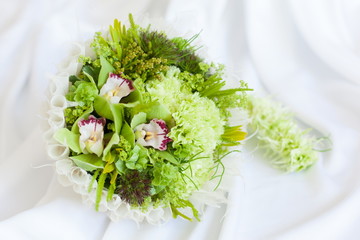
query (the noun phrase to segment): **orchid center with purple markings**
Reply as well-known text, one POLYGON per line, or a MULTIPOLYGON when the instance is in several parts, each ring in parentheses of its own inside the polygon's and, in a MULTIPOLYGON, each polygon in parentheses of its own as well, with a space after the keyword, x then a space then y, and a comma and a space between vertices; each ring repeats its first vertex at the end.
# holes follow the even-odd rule
POLYGON ((122 98, 128 96, 131 92, 135 90, 132 81, 122 77, 119 74, 109 73, 109 76, 106 82, 102 87, 100 90, 100 96, 103 96, 112 103, 119 103, 122 98))
POLYGON ((160 119, 153 119, 147 124, 142 124, 138 125, 135 129, 135 134, 136 142, 141 145, 144 146, 150 146, 156 149, 163 151, 167 149, 167 143, 171 142, 172 140, 166 135, 170 132, 169 131, 166 125, 165 121, 164 121, 160 119))
POLYGON ((104 132, 104 127, 106 122, 106 118, 97 118, 92 115, 90 115, 87 120, 83 119, 78 122, 80 137, 79 142, 80 140, 80 146, 82 150, 85 154, 89 153, 93 153, 99 156, 102 154, 104 146, 103 142, 104 132))

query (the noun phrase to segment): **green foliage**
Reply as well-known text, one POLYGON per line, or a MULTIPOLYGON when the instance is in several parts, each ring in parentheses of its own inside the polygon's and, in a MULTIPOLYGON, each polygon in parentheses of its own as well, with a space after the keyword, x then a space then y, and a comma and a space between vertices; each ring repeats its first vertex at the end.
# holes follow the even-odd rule
POLYGON ((201 62, 199 65, 199 71, 195 74, 190 73, 192 72, 183 71, 179 73, 179 77, 189 89, 193 92, 199 92, 202 97, 206 97, 210 99, 215 102, 216 106, 220 109, 221 116, 227 120, 231 116, 230 109, 235 108, 246 108, 247 104, 247 98, 246 91, 250 91, 253 89, 249 89, 247 85, 244 81, 240 81, 240 87, 231 89, 223 89, 226 83, 223 77, 224 66, 211 64, 211 65, 201 62))
POLYGON ((181 199, 178 199, 177 203, 175 204, 170 204, 173 216, 173 218, 177 218, 177 216, 180 216, 190 221, 192 221, 192 218, 189 217, 179 211, 178 208, 184 208, 188 207, 191 209, 196 220, 200 221, 199 216, 199 215, 198 211, 190 201, 181 199))
POLYGON ((146 113, 142 112, 138 112, 140 113, 135 114, 133 118, 131 120, 131 128, 134 129, 135 129, 135 127, 141 124, 146 123, 146 113))
POLYGON ((119 143, 115 146, 114 145, 114 150, 113 152, 116 156, 117 160, 115 163, 116 170, 117 170, 119 174, 124 174, 126 170, 126 167, 125 162, 129 157, 130 153, 132 149, 132 145, 122 136, 120 134, 120 139, 119 143))
POLYGON ((142 170, 146 168, 149 160, 148 158, 147 151, 146 149, 138 145, 134 145, 136 146, 131 150, 129 157, 125 162, 125 164, 128 169, 137 170, 142 170))
POLYGON ((113 104, 108 101, 104 98, 100 96, 96 96, 95 99, 94 104, 94 108, 97 113, 98 114, 103 117, 111 120, 115 122, 114 123, 115 132, 119 134, 121 130, 123 122, 124 110, 124 106, 121 104, 113 104))
POLYGON ((184 84, 189 87, 189 89, 193 92, 200 92, 204 90, 204 85, 205 79, 204 75, 200 73, 194 74, 193 74, 189 72, 185 71, 179 73, 179 78, 184 81, 184 84))
POLYGON ((76 165, 83 169, 87 171, 91 171, 104 168, 104 161, 103 163, 102 158, 99 157, 94 154, 80 154, 82 155, 73 156, 69 158, 72 159, 76 165))
POLYGON ((120 104, 110 104, 110 108, 113 118, 113 119, 115 126, 115 132, 119 134, 121 130, 123 125, 124 113, 124 107, 120 104))
POLYGON ((114 183, 110 185, 108 189, 107 200, 108 201, 110 201, 111 200, 116 189, 116 184, 114 183))
POLYGON ((135 145, 135 136, 134 132, 131 128, 127 122, 124 122, 122 129, 120 134, 126 139, 131 146, 132 147, 136 146, 135 145))
POLYGON ((166 59, 166 64, 171 65, 177 66, 183 71, 187 71, 195 74, 201 71, 199 64, 204 60, 195 54, 196 49, 189 45, 197 38, 199 34, 194 35, 191 39, 185 39, 180 37, 169 39, 165 33, 156 31, 151 31, 150 29, 140 30, 140 37, 141 41, 140 45, 143 50, 147 54, 151 57, 157 58, 166 59))
POLYGON ((114 119, 112 111, 110 107, 111 103, 104 98, 100 96, 97 96, 95 99, 94 104, 94 108, 96 112, 96 113, 105 118, 114 121, 114 119))
POLYGON ((180 68, 182 71, 186 71, 191 73, 194 74, 201 72, 200 63, 203 62, 203 59, 201 58, 192 51, 190 50, 188 50, 183 53, 184 55, 176 66, 180 68))
POLYGON ((140 78, 145 80, 157 77, 159 73, 167 70, 167 59, 154 57, 149 57, 149 55, 139 46, 137 42, 133 41, 127 46, 123 48, 124 57, 121 60, 121 68, 117 67, 116 72, 122 72, 131 79, 135 79, 140 78))
POLYGON ((110 58, 115 55, 115 53, 111 47, 106 39, 102 36, 101 32, 97 32, 94 37, 94 39, 90 46, 92 47, 95 52, 97 56, 101 56, 107 59, 110 58))
POLYGON ((164 120, 168 123, 170 123, 172 119, 172 117, 171 113, 167 107, 167 106, 156 101, 151 101, 153 102, 139 104, 132 109, 132 114, 136 114, 133 116, 135 116, 139 113, 143 113, 147 115, 145 115, 147 120, 150 120, 155 118, 164 120))
POLYGON ((220 110, 222 115, 226 119, 227 119, 231 116, 230 109, 237 108, 241 108, 246 109, 248 106, 248 98, 247 91, 252 91, 253 89, 248 88, 248 84, 241 80, 240 83, 240 87, 238 88, 232 89, 222 90, 217 93, 212 95, 212 99, 220 110))
POLYGON ((172 185, 170 184, 177 180, 179 172, 177 168, 170 163, 157 162, 154 167, 153 174, 154 177, 152 183, 155 186, 165 186, 172 185))
POLYGON ((100 176, 98 180, 98 183, 96 193, 95 208, 98 212, 99 208, 99 207, 102 195, 102 191, 103 191, 106 179, 106 178, 108 174, 107 174, 103 172, 100 176))
MULTIPOLYGON (((69 80, 71 83, 68 93, 66 95, 66 99, 69 101, 75 102, 79 105, 72 107, 67 107, 64 111, 65 120, 68 127, 73 126, 76 121, 86 113, 88 113, 88 110, 92 108, 93 103, 98 94, 98 90, 94 82, 84 80, 76 76, 69 76, 69 80)), ((95 70, 89 68, 83 67, 83 71, 89 71, 81 76, 84 78, 87 76, 93 80, 93 76, 88 74, 96 74, 95 70)))
POLYGON ((167 38, 166 34, 162 32, 152 31, 148 29, 144 31, 140 31, 140 38, 141 40, 140 45, 143 50, 147 53, 149 57, 161 58, 166 59, 168 64, 173 65, 179 62, 181 58, 179 54, 179 50, 174 42, 167 38))
POLYGON ((114 67, 102 56, 100 56, 100 60, 101 68, 99 75, 98 83, 98 87, 101 88, 105 83, 108 78, 109 74, 110 73, 115 71, 114 67))
MULTIPOLYGON (((81 114, 76 120, 73 124, 71 128, 71 131, 77 134, 79 134, 79 129, 78 122, 82 119, 87 119, 89 116, 93 111, 93 107, 92 106, 90 107, 85 110, 81 112, 81 114)), ((66 111, 67 110, 72 108, 67 108, 66 110, 65 108, 65 113, 66 111)))
POLYGON ((194 52, 200 48, 201 47, 198 47, 196 48, 191 45, 195 39, 196 40, 199 37, 200 33, 200 32, 197 34, 196 34, 189 39, 187 39, 180 37, 176 37, 170 40, 176 45, 176 46, 179 50, 180 51, 184 51, 188 50, 194 52))
POLYGON ((113 133, 111 137, 104 150, 103 151, 103 160, 104 160, 106 156, 107 156, 113 146, 119 144, 120 140, 120 138, 118 134, 114 133, 113 133))
POLYGON ((116 150, 118 154, 120 160, 121 160, 125 161, 128 157, 128 155, 132 148, 131 144, 122 136, 120 136, 120 140, 116 150))
POLYGON ((74 124, 77 120, 78 119, 87 111, 88 107, 86 106, 77 106, 75 107, 69 107, 64 110, 64 114, 66 125, 69 127, 74 126, 74 124))
POLYGON ((54 139, 60 143, 64 145, 69 147, 70 149, 76 153, 82 153, 79 142, 80 135, 72 132, 69 130, 65 128, 60 128, 62 129, 57 130, 54 135, 54 139))
POLYGON ((230 126, 225 126, 224 128, 224 132, 221 137, 222 141, 223 141, 222 146, 234 146, 239 145, 241 140, 244 140, 247 134, 247 133, 241 130, 242 126, 236 126, 228 127, 230 126))
POLYGON ((82 81, 76 81, 70 88, 69 92, 66 96, 67 100, 77 102, 81 107, 83 106, 87 106, 87 107, 91 105, 98 93, 98 89, 90 82, 82 81))

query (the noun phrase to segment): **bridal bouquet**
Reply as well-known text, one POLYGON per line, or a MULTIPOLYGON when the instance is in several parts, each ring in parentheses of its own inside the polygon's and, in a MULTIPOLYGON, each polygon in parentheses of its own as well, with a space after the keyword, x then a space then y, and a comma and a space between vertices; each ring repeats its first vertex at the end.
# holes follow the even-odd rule
POLYGON ((236 88, 226 88, 223 65, 206 62, 198 53, 199 48, 193 44, 198 35, 188 38, 170 37, 164 32, 153 30, 150 25, 144 28, 136 24, 130 14, 128 27, 115 20, 109 30, 96 33, 92 41, 76 45, 76 50, 63 66, 50 85, 50 100, 48 141, 50 157, 56 160, 56 170, 62 183, 72 186, 83 197, 84 201, 100 211, 107 211, 112 220, 125 218, 157 224, 179 216, 188 220, 199 219, 204 207, 225 202, 229 184, 224 184, 225 174, 231 170, 224 159, 229 153, 239 152, 237 147, 246 136, 245 126, 248 122, 258 133, 258 137, 271 153, 275 165, 287 171, 299 171, 312 165, 317 157, 312 148, 314 140, 303 138, 304 132, 300 131, 282 108, 247 96, 248 86, 241 80, 236 88), (243 117, 237 124, 230 124, 231 109, 235 109, 243 117))
POLYGON ((207 62, 197 54, 198 47, 191 45, 197 35, 189 39, 178 37, 169 38, 165 33, 138 26, 130 15, 130 26, 126 27, 116 20, 107 32, 98 32, 90 43, 79 46, 80 51, 55 78, 50 88, 51 95, 49 121, 52 128, 49 155, 56 160, 57 172, 83 196, 84 200, 94 205, 97 210, 107 211, 113 220, 128 217, 140 222, 144 220, 153 223, 165 221, 171 216, 175 217, 180 216, 188 220, 199 219, 199 213, 206 204, 214 204, 225 201, 225 193, 221 185, 225 170, 223 159, 230 152, 229 147, 238 145, 246 136, 242 125, 229 125, 230 108, 246 108, 247 102, 246 91, 252 90, 242 80, 237 88, 224 89, 223 66, 207 62))

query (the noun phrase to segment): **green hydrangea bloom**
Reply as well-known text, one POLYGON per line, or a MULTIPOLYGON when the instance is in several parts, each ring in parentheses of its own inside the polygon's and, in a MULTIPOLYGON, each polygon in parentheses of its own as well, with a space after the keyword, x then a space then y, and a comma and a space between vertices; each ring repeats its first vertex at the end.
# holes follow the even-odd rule
POLYGON ((178 176, 178 170, 176 167, 169 163, 157 163, 159 164, 155 164, 153 173, 154 179, 153 177, 152 184, 155 186, 164 186, 171 185, 173 181, 176 181, 178 176))
POLYGON ((98 93, 98 90, 95 85, 89 82, 85 82, 85 81, 80 83, 74 93, 74 100, 79 103, 80 106, 84 106, 85 105, 89 106, 94 100, 98 93))

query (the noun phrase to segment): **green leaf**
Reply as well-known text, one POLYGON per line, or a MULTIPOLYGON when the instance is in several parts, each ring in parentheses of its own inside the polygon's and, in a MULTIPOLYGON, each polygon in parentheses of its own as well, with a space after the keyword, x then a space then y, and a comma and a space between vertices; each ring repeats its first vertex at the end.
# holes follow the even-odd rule
POLYGON ((104 163, 101 158, 94 154, 81 154, 81 155, 69 157, 72 159, 76 165, 83 169, 87 171, 91 171, 104 168, 104 163))
POLYGON ((121 132, 121 134, 131 145, 131 147, 134 147, 135 145, 135 135, 132 129, 127 122, 124 122, 121 132))
POLYGON ((97 90, 96 84, 92 76, 86 72, 85 71, 83 72, 84 74, 90 81, 95 87, 97 90))
POLYGON ((102 158, 103 160, 104 161, 108 163, 106 164, 110 164, 113 163, 116 159, 115 153, 114 155, 112 152, 110 152, 106 155, 104 155, 106 156, 102 158))
POLYGON ((103 152, 103 161, 111 149, 112 146, 119 143, 120 139, 118 134, 114 133, 110 139, 110 140, 106 146, 103 152))
POLYGON ((115 167, 113 163, 109 164, 110 163, 106 164, 104 168, 103 173, 109 173, 113 171, 114 169, 115 171, 115 167))
POLYGON ((134 114, 136 114, 142 112, 146 113, 147 117, 147 120, 151 120, 155 118, 164 120, 165 122, 170 123, 172 119, 172 116, 168 108, 161 104, 157 102, 150 102, 152 103, 142 104, 137 104, 139 105, 133 107, 132 112, 134 114))
POLYGON ((142 112, 139 113, 135 115, 134 116, 131 121, 131 125, 130 123, 132 129, 135 129, 135 127, 141 124, 146 123, 146 113, 142 112))
POLYGON ((131 154, 130 158, 126 161, 126 167, 130 169, 136 169, 136 163, 139 158, 139 154, 140 148, 136 145, 132 151, 131 154))
POLYGON ((110 26, 109 31, 111 35, 117 54, 118 59, 121 59, 122 55, 122 49, 120 43, 120 38, 121 26, 120 22, 116 19, 115 18, 113 26, 110 26))
POLYGON ((100 96, 96 96, 98 97, 95 97, 94 106, 95 111, 101 116, 108 119, 113 120, 114 120, 112 111, 111 111, 110 107, 110 103, 104 98, 100 96))
MULTIPOLYGON (((93 82, 97 82, 98 81, 98 77, 100 69, 100 67, 96 68, 93 67, 89 65, 84 65, 82 69, 82 72, 86 73, 91 76, 91 78, 95 81, 93 82)), ((89 80, 91 81, 90 77, 89 80)))
POLYGON ((99 207, 102 195, 102 191, 104 187, 106 178, 108 174, 107 174, 103 172, 100 176, 98 180, 98 184, 96 192, 96 195, 95 208, 97 212, 99 209, 99 207))
POLYGON ((116 190, 116 186, 115 184, 111 184, 109 187, 107 197, 107 201, 109 202, 111 200, 115 190, 116 190))
POLYGON ((95 111, 101 116, 110 120, 114 121, 115 129, 116 133, 120 133, 123 121, 124 109, 124 108, 123 104, 112 104, 104 98, 100 96, 95 97, 94 105, 95 111))
POLYGON ((125 108, 132 108, 136 107, 139 103, 137 100, 136 102, 126 103, 118 103, 125 108))
POLYGON ((69 81, 70 81, 72 85, 76 83, 75 82, 79 81, 83 81, 81 79, 74 75, 72 75, 69 77, 69 81))
POLYGON ((160 157, 176 165, 179 165, 179 163, 174 156, 170 153, 166 151, 157 151, 159 156, 160 157))
POLYGON ((115 166, 119 174, 124 174, 126 169, 126 166, 124 161, 120 160, 118 160, 115 164, 115 166))
POLYGON ((92 189, 94 183, 98 176, 99 176, 101 169, 97 169, 93 174, 93 175, 91 179, 90 183, 88 187, 88 192, 90 193, 92 189))
POLYGON ((177 208, 184 208, 188 207, 191 208, 193 215, 194 216, 196 220, 200 221, 199 214, 199 212, 198 211, 190 201, 181 199, 178 199, 177 204, 178 205, 175 205, 171 204, 171 209, 173 214, 173 218, 177 218, 177 216, 180 216, 190 221, 192 221, 193 220, 189 217, 180 212, 177 208))
POLYGON ((161 103, 151 103, 147 111, 146 110, 147 115, 147 119, 151 120, 152 119, 156 118, 161 119, 167 122, 171 121, 172 117, 170 112, 165 106, 160 104, 161 103))
POLYGON ((101 68, 99 75, 98 81, 98 85, 99 89, 103 86, 108 78, 109 74, 110 73, 115 71, 114 67, 102 56, 100 56, 100 60, 101 68))
POLYGON ((135 146, 131 152, 130 158, 126 160, 126 162, 125 164, 127 168, 132 169, 140 170, 145 169, 148 161, 147 152, 148 151, 144 148, 138 145, 135 145, 135 146))
POLYGON ((62 144, 69 147, 71 150, 77 153, 81 153, 82 152, 80 146, 79 139, 80 135, 72 132, 69 130, 65 128, 60 128, 62 129, 57 130, 54 135, 54 139, 61 143, 62 144))
POLYGON ((128 95, 129 96, 124 97, 122 101, 128 103, 140 101, 141 103, 142 99, 142 95, 140 91, 136 88, 136 87, 135 85, 135 90, 128 95))
POLYGON ((89 116, 93 111, 93 107, 92 105, 89 109, 84 112, 80 116, 74 123, 71 129, 72 132, 76 134, 79 134, 79 129, 78 122, 82 119, 87 119, 89 116))
POLYGON ((115 126, 115 132, 119 134, 121 130, 123 124, 124 118, 124 107, 120 104, 110 104, 110 109, 112 113, 113 117, 113 119, 115 126))

